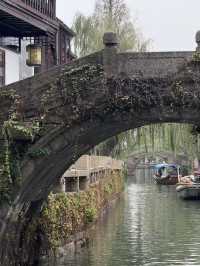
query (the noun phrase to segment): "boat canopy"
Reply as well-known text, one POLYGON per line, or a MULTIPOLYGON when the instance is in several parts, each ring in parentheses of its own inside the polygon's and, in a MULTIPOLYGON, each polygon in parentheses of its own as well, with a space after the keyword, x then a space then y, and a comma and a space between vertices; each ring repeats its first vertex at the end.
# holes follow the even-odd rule
POLYGON ((157 170, 161 168, 164 168, 173 167, 177 169, 181 167, 180 166, 175 164, 171 164, 161 163, 163 164, 158 164, 154 165, 155 169, 157 169, 157 170))

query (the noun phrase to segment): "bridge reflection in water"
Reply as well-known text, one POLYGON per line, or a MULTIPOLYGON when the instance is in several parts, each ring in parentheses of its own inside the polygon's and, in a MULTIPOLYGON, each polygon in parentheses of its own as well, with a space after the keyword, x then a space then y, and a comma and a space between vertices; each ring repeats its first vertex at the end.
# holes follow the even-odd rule
POLYGON ((129 178, 130 181, 139 184, 150 184, 154 183, 153 177, 154 171, 155 173, 154 168, 152 163, 152 165, 146 164, 139 164, 135 170, 129 178))
POLYGON ((200 202, 188 202, 179 200, 176 195, 174 186, 164 186, 160 187, 153 184, 138 184, 130 183, 124 197, 102 222, 98 224, 96 229, 92 237, 93 241, 89 248, 85 248, 74 256, 67 256, 52 264, 45 265, 69 266, 114 266, 118 265, 123 266, 132 266, 130 265, 141 266, 146 265, 153 266, 157 265, 170 266, 180 265, 184 266, 195 265, 200 265, 200 242, 199 238, 200 226, 200 214, 199 210, 200 202))

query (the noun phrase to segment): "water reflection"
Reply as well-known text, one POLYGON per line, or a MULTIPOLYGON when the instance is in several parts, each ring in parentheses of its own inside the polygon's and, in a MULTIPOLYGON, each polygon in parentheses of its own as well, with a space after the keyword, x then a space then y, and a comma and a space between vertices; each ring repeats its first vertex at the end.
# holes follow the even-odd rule
POLYGON ((89 247, 84 249, 75 255, 65 257, 54 263, 49 263, 45 265, 74 266, 129 266, 134 265, 139 266, 148 265, 152 266, 157 265, 164 265, 168 266, 181 265, 187 266, 192 265, 200 265, 200 239, 199 235, 200 229, 200 202, 184 201, 178 199, 175 191, 175 187, 171 186, 157 186, 150 180, 149 184, 135 184, 129 182, 124 198, 119 201, 115 208, 113 208, 103 222, 98 224, 92 238, 92 242, 89 247))

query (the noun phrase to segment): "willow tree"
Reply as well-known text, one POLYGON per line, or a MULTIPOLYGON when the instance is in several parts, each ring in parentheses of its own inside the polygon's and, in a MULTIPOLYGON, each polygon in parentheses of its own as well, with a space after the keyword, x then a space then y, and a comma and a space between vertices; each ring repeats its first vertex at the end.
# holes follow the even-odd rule
POLYGON ((149 126, 146 126, 129 131, 125 133, 123 138, 116 144, 112 151, 112 155, 122 158, 126 157, 131 154, 136 153, 151 153, 170 152, 175 154, 173 155, 179 155, 181 154, 186 156, 192 162, 195 158, 200 159, 200 135, 194 126, 187 124, 183 124, 165 123, 163 124, 153 124, 149 126))
POLYGON ((76 37, 74 42, 74 46, 75 52, 77 56, 84 56, 86 55, 102 49, 103 48, 102 37, 105 32, 111 31, 116 33, 118 37, 120 45, 119 47, 120 51, 145 51, 149 43, 149 41, 142 40, 141 34, 136 28, 130 16, 129 8, 126 5, 124 0, 97 0, 93 14, 89 16, 84 16, 83 14, 79 13, 75 16, 72 28, 76 33, 76 37))

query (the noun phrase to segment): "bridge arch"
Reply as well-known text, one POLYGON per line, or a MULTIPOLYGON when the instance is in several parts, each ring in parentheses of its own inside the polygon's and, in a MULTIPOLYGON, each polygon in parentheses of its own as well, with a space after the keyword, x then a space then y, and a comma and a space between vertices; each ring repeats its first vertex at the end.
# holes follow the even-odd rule
MULTIPOLYGON (((188 123, 199 125, 200 109, 200 65, 198 57, 194 57, 192 52, 178 53, 153 53, 137 54, 133 53, 117 54, 116 42, 109 34, 104 40, 105 50, 77 61, 69 66, 63 66, 21 82, 4 88, 7 92, 15 91, 21 102, 21 110, 17 102, 16 107, 25 121, 39 120, 44 132, 38 140, 31 145, 21 164, 21 169, 24 180, 12 206, 8 210, 4 225, 1 229, 1 243, 7 243, 0 248, 2 260, 8 257, 15 257, 15 253, 21 244, 21 232, 23 225, 22 215, 30 221, 32 216, 40 209, 42 203, 57 181, 66 169, 83 154, 104 140, 127 130, 155 123, 173 122, 178 123, 188 123), (38 158, 30 158, 30 153, 38 149, 48 151, 45 155, 38 158), (15 234, 14 249, 12 240, 5 238, 9 229, 15 234)), ((4 110, 4 121, 8 115, 8 111, 4 110)), ((14 105, 11 100, 10 105, 14 105)))

